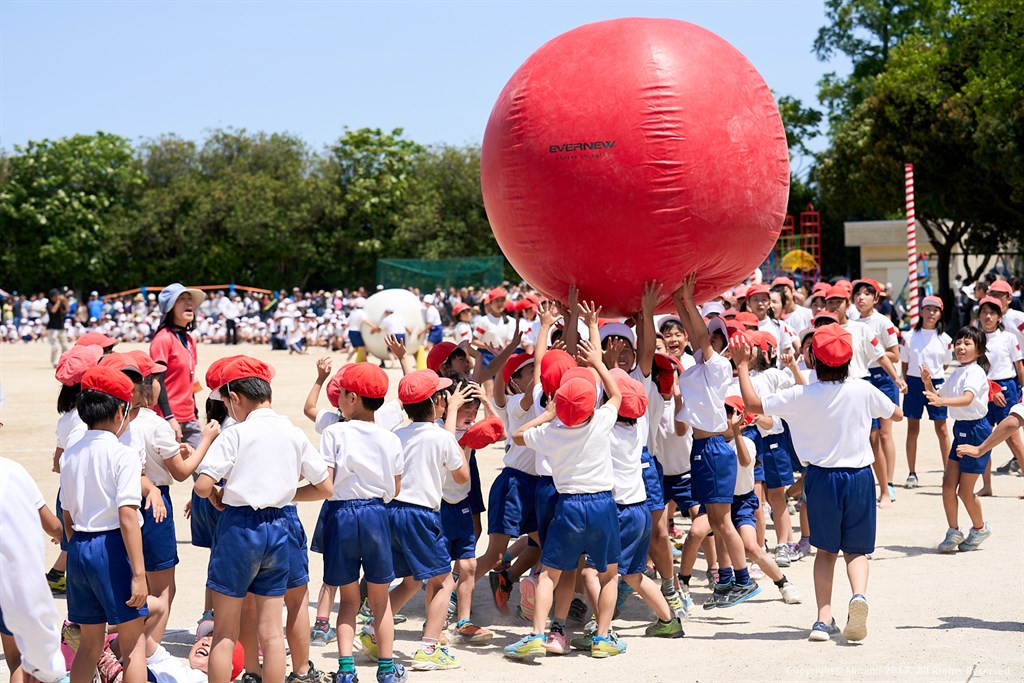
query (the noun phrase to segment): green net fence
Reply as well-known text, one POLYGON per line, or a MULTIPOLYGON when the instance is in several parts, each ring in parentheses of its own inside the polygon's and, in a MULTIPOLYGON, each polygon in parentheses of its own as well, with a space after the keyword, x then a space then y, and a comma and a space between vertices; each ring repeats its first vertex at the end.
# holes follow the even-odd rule
POLYGON ((500 284, 504 278, 505 259, 499 255, 491 257, 472 257, 430 260, 431 259, 378 259, 377 264, 377 283, 387 288, 401 288, 416 287, 423 291, 431 291, 438 285, 445 288, 466 286, 470 285, 488 287, 500 284))

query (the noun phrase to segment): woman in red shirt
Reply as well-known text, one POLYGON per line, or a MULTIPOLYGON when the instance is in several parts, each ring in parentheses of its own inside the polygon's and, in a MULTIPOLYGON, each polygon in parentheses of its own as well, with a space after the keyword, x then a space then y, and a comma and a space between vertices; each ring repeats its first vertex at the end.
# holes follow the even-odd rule
POLYGON ((163 288, 158 297, 159 308, 163 317, 151 343, 150 355, 155 361, 165 364, 168 370, 160 378, 160 392, 158 404, 161 413, 168 421, 179 440, 197 448, 200 442, 202 429, 199 422, 194 395, 195 373, 197 362, 197 351, 195 342, 189 333, 195 327, 195 311, 205 298, 204 292, 197 289, 188 289, 178 282, 163 288))

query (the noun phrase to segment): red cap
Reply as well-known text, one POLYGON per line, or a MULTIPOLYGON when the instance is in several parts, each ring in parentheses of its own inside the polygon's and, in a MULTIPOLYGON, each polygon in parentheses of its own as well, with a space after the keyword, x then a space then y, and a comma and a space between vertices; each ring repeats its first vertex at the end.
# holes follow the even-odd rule
POLYGON ((720 317, 731 320, 735 318, 738 313, 737 309, 732 308, 728 308, 722 313, 720 317))
POLYGON ((136 364, 144 378, 154 374, 158 374, 166 371, 166 364, 153 360, 150 355, 143 351, 136 349, 137 350, 128 351, 127 355, 131 356, 136 360, 136 364))
POLYGON ((76 339, 75 346, 86 346, 91 345, 100 347, 104 349, 110 348, 118 343, 118 340, 112 338, 102 333, 96 332, 89 332, 76 339))
POLYGON ((577 366, 575 361, 569 353, 559 349, 547 351, 541 362, 541 380, 544 393, 550 395, 554 393, 560 385, 562 375, 568 370, 577 366))
POLYGON ((771 283, 771 287, 773 288, 777 286, 787 286, 791 288, 791 289, 795 289, 795 284, 791 278, 785 276, 781 276, 775 278, 771 283))
POLYGON ((82 390, 89 389, 110 395, 126 403, 131 401, 134 384, 125 374, 112 367, 101 367, 97 366, 90 369, 84 373, 81 380, 82 390))
POLYGON ((427 356, 426 362, 427 368, 435 372, 439 372, 440 368, 453 352, 458 348, 456 344, 447 341, 443 341, 431 348, 427 356))
POLYGON ((928 306, 933 306, 938 308, 943 311, 944 307, 944 304, 941 298, 936 296, 927 296, 922 299, 921 304, 921 308, 928 306))
POLYGON ((374 363, 361 362, 344 366, 337 374, 340 387, 359 396, 374 399, 380 399, 386 396, 389 384, 387 373, 374 363))
POLYGON ((1002 302, 994 297, 990 296, 986 296, 980 300, 978 305, 980 310, 980 307, 986 304, 993 306, 1001 317, 1003 310, 1002 302))
POLYGON ((485 301, 489 302, 499 298, 507 298, 507 291, 502 287, 497 287, 490 290, 487 295, 485 301))
POLYGON ((133 357, 125 353, 119 353, 115 352, 102 356, 97 365, 104 367, 110 367, 116 370, 123 371, 130 371, 140 376, 144 375, 137 364, 139 362, 133 357))
POLYGON ((852 346, 852 336, 838 324, 832 323, 816 329, 812 339, 812 350, 817 360, 830 367, 838 367, 851 360, 853 351, 852 346))
POLYGON ((222 384, 248 378, 256 378, 269 382, 273 379, 274 371, 269 365, 257 359, 242 355, 234 358, 224 365, 221 376, 222 384))
POLYGON ((616 379, 618 387, 622 395, 622 399, 618 412, 620 416, 627 418, 637 419, 643 416, 646 412, 648 404, 648 397, 641 383, 628 376, 621 379, 616 379))
POLYGON ((741 298, 745 298, 748 294, 749 286, 740 284, 734 287, 732 291, 734 296, 738 299, 741 298))
POLYGON ((503 384, 507 386, 514 374, 525 365, 534 362, 534 355, 525 353, 516 353, 507 361, 502 369, 503 384))
POLYGON ((520 300, 516 305, 515 310, 521 312, 528 310, 534 309, 537 304, 528 297, 520 300))
POLYGON ((749 286, 746 293, 746 298, 750 298, 754 296, 759 294, 770 295, 770 289, 768 285, 762 284, 755 284, 749 286))
POLYGON ((777 337, 773 334, 766 331, 761 331, 760 335, 764 343, 769 347, 774 348, 778 348, 778 341, 777 337))
POLYGON ((745 413, 745 405, 741 397, 736 395, 732 395, 725 398, 725 405, 732 407, 736 411, 741 413, 745 413))
POLYGON ((874 292, 880 295, 883 289, 879 283, 875 280, 867 278, 862 278, 852 282, 852 290, 856 291, 859 286, 864 285, 869 286, 876 291, 874 292))
POLYGON ((766 337, 774 337, 770 333, 755 331, 749 331, 745 336, 750 344, 756 346, 766 353, 769 351, 770 346, 766 337))
POLYGON ((813 287, 811 291, 810 298, 812 299, 818 297, 824 298, 831 286, 825 282, 817 282, 813 287))
POLYGON ((1013 289, 1009 282, 1002 280, 995 280, 988 288, 987 292, 996 292, 1008 294, 1012 296, 1013 292, 1013 289))
POLYGON ((102 347, 91 345, 80 346, 76 345, 61 355, 56 368, 55 377, 62 385, 71 386, 80 383, 85 372, 96 366, 103 353, 102 347))
POLYGON ((331 377, 326 386, 326 394, 331 407, 338 408, 339 404, 342 387, 340 382, 342 373, 350 365, 346 365, 341 368, 331 377))
POLYGON ((517 302, 510 299, 506 299, 504 310, 508 313, 513 313, 518 310, 518 306, 517 302))
POLYGON ((672 356, 662 353, 656 353, 654 357, 654 364, 658 369, 657 380, 659 393, 664 394, 671 394, 675 382, 676 372, 682 373, 683 369, 679 360, 672 356))
POLYGON ((736 324, 757 329, 759 322, 756 315, 748 311, 741 311, 735 315, 733 319, 736 324))
POLYGON ((206 385, 211 391, 215 391, 225 383, 222 376, 224 370, 228 363, 243 356, 238 355, 234 355, 217 359, 213 361, 207 370, 205 377, 206 385))
POLYGON ((555 405, 557 417, 567 426, 571 427, 581 424, 593 414, 597 398, 597 389, 594 382, 579 378, 574 378, 560 386, 555 393, 555 405))
POLYGON ((459 441, 459 445, 464 448, 481 449, 504 439, 505 435, 504 425, 501 419, 495 416, 491 416, 477 422, 467 430, 459 441))
MULTIPOLYGON (((599 378, 595 370, 588 368, 576 366, 568 369, 562 374, 560 381, 559 386, 563 385, 571 379, 583 379, 592 383, 596 386, 599 378)), ((625 373, 619 368, 619 372, 625 373)))
POLYGON ((452 309, 452 315, 456 317, 463 311, 470 310, 470 305, 460 302, 454 305, 452 309))
POLYGON ((825 300, 836 298, 849 300, 850 296, 850 290, 839 284, 831 286, 824 293, 825 300))
POLYGON ((833 323, 838 323, 838 318, 835 314, 828 311, 821 311, 815 315, 813 320, 813 324, 817 325, 821 320, 827 320, 833 323))
POLYGON ((436 372, 428 369, 415 371, 405 376, 400 380, 398 388, 398 397, 401 403, 409 405, 423 402, 432 397, 435 393, 452 385, 452 380, 439 377, 436 372))

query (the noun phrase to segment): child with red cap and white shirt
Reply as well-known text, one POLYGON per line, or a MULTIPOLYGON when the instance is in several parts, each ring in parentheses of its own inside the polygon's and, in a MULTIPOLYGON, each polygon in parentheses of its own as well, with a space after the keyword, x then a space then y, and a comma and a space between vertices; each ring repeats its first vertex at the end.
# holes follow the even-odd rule
POLYGON ((313 488, 303 496, 308 500, 327 498, 334 490, 323 459, 299 428, 271 408, 271 367, 256 359, 240 356, 226 363, 221 373, 219 391, 229 415, 237 424, 218 435, 199 469, 194 491, 201 497, 211 498, 225 509, 218 519, 206 586, 213 591, 213 607, 216 614, 210 663, 210 678, 225 681, 231 673, 232 657, 239 632, 243 602, 248 593, 255 594, 259 639, 263 652, 263 677, 268 680, 283 680, 285 675, 285 650, 282 634, 282 609, 290 577, 294 525, 285 508, 293 503, 300 478, 306 478, 313 488), (223 489, 215 486, 224 479, 223 489))
MULTIPOLYGON (((615 424, 622 394, 604 366, 600 346, 586 342, 580 342, 581 361, 596 371, 607 396, 606 404, 595 410, 598 396, 595 378, 589 370, 570 370, 562 374, 560 385, 542 415, 521 426, 513 436, 513 441, 547 455, 558 496, 555 513, 542 545, 541 569, 538 580, 532 633, 504 649, 506 655, 517 659, 538 657, 546 654, 545 624, 552 607, 555 587, 562 573, 576 570, 580 554, 587 553, 595 566, 601 586, 597 614, 597 626, 591 648, 592 657, 600 658, 620 654, 627 647, 609 631, 617 590, 616 575, 620 552, 617 511, 613 494, 614 474, 610 453, 610 434, 615 424)), ((597 321, 601 310, 592 305, 581 307, 587 321, 591 339, 598 340, 597 321)))
POLYGON ((869 439, 871 417, 902 420, 902 411, 870 383, 848 375, 854 352, 852 336, 837 323, 817 328, 812 339, 812 351, 819 381, 809 385, 797 385, 779 393, 762 397, 758 395, 751 380, 749 367, 750 347, 739 341, 732 348, 744 404, 749 413, 785 417, 791 427, 796 453, 808 469, 803 481, 811 533, 810 543, 818 548, 814 570, 818 617, 810 633, 810 640, 826 641, 839 631, 832 614, 831 599, 833 574, 838 554, 842 550, 854 596, 850 602, 848 622, 842 634, 849 641, 863 640, 867 634, 868 603, 865 597, 869 571, 867 555, 874 551, 876 510, 870 466, 874 459, 869 439))

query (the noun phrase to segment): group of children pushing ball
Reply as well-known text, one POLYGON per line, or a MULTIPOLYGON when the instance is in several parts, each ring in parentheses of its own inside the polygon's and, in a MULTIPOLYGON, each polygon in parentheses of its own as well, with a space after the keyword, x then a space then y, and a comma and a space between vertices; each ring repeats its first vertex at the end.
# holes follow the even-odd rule
POLYGON ((1018 433, 1021 354, 1018 342, 1000 323, 1006 303, 990 296, 981 302, 980 329, 966 326, 951 339, 941 331, 941 299, 924 298, 920 322, 899 345, 890 321, 873 310, 880 286, 869 280, 815 287, 805 330, 798 334, 770 312, 768 285, 750 286, 744 312, 730 317, 718 304, 697 308, 692 275, 672 296, 678 315, 654 321, 662 286, 647 283, 641 310, 626 322, 600 320, 601 309, 570 292, 569 301, 537 303, 539 330, 533 354, 522 353, 517 321, 501 317, 504 290, 489 292, 498 324, 509 324, 504 351, 484 356, 470 345, 445 342, 432 346, 425 370, 405 372, 397 387, 398 402, 385 403, 389 376, 373 363, 347 364, 331 377, 324 361, 306 409, 321 436, 319 453, 299 429, 271 408, 273 368, 247 355, 218 359, 206 373, 209 421, 197 449, 178 445, 168 424, 150 410, 161 365, 142 352, 120 354, 79 344, 62 358, 57 377, 78 393, 69 407, 86 431, 59 457, 60 498, 67 535, 68 619, 81 627, 71 682, 90 681, 106 647, 105 625, 116 623, 123 681, 145 681, 147 658, 162 638, 175 586, 162 573, 178 562, 167 485, 194 475, 193 542, 211 547, 207 581, 213 612, 208 680, 223 683, 246 671, 244 680, 285 680, 285 630, 295 669, 287 680, 357 681, 354 646, 376 661, 379 683, 405 681, 405 667, 394 659, 395 615, 424 586, 426 621, 410 669, 427 670, 459 667, 447 643, 487 643, 494 633, 470 621, 475 579, 487 573, 498 608, 507 613, 514 584, 520 586, 519 616, 532 623, 531 633, 503 649, 507 657, 521 660, 582 649, 601 659, 627 650, 611 624, 631 591, 639 595, 654 614, 646 636, 677 638, 693 604, 688 587, 701 548, 714 589, 702 608, 732 608, 761 592, 748 561, 777 586, 787 605, 802 599, 780 569, 816 549, 814 577, 818 615, 808 637, 825 642, 839 633, 831 603, 834 565, 842 552, 853 594, 841 634, 851 642, 866 638, 868 566, 875 542, 876 496, 884 504, 894 497, 892 422, 912 418, 915 433, 925 408, 936 425, 944 456, 943 501, 949 529, 939 551, 975 550, 990 534, 974 486, 989 464, 991 446, 1018 433), (311 548, 323 554, 324 580, 314 624, 308 622, 306 540, 294 503, 324 500, 311 548), (504 466, 489 490, 486 552, 476 558, 483 500, 473 451, 505 439, 504 466), (324 644, 338 639, 338 673, 322 674, 307 659, 310 640, 324 644), (692 520, 677 572, 668 529, 672 505, 692 520), (801 501, 799 542, 792 542, 786 490, 801 501), (765 551, 765 502, 769 503, 779 545, 765 551), (567 639, 566 622, 571 615, 593 618, 578 637, 567 639), (958 529, 958 496, 972 520, 967 536, 958 529), (323 384, 335 412, 314 410, 323 384), (341 604, 334 627, 329 623, 336 592, 341 604), (952 444, 944 431, 947 415, 954 420, 952 444), (851 302, 860 310, 860 321, 847 319, 851 302), (959 367, 943 378, 953 355, 959 367), (576 595, 586 593, 591 613, 576 595))

